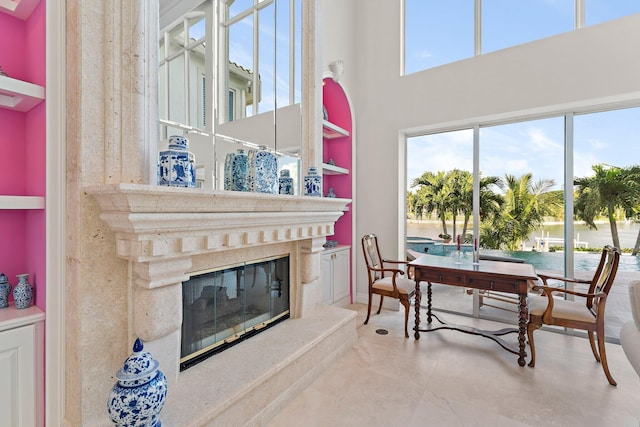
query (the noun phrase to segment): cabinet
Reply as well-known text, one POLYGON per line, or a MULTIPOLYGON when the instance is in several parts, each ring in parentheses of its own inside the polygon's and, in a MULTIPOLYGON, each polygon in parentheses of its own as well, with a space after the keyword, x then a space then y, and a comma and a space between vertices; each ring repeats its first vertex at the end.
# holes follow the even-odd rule
POLYGON ((0 373, 0 412, 4 425, 27 427, 42 425, 42 400, 43 390, 41 384, 37 379, 42 376, 43 360, 42 341, 44 313, 35 306, 26 309, 18 310, 13 305, 0 311, 0 373))
POLYGON ((335 247, 337 248, 326 249, 322 256, 322 302, 326 304, 334 304, 342 301, 346 299, 350 296, 350 247, 335 247))

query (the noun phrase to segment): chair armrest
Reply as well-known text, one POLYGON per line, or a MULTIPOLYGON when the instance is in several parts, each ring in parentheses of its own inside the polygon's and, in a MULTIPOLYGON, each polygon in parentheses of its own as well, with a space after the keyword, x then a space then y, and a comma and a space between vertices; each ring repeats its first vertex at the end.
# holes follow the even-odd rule
POLYGON ((383 268, 379 268, 369 267, 370 272, 371 271, 382 272, 382 273, 389 272, 393 273, 394 275, 399 274, 404 275, 405 273, 404 271, 397 269, 383 268))
POLYGON ((548 285, 547 280, 556 280, 569 283, 586 284, 590 284, 592 280, 588 280, 576 278, 569 278, 565 277, 546 274, 540 274, 539 272, 538 276, 543 282, 547 287, 548 285))
POLYGON ((543 295, 547 295, 550 299, 554 294, 559 293, 569 294, 586 298, 602 298, 606 296, 606 293, 602 292, 596 293, 595 294, 591 293, 586 293, 559 288, 547 286, 534 286, 531 290, 537 291, 541 291, 543 295))
POLYGON ((409 261, 391 260, 385 259, 381 260, 385 263, 400 264, 408 264, 409 262, 409 261))

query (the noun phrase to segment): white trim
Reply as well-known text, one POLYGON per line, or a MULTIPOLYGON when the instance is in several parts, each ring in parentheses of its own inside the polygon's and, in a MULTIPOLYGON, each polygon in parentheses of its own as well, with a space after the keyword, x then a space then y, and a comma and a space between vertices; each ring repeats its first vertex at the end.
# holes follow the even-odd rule
POLYGON ((47 78, 46 95, 46 159, 46 271, 45 275, 47 280, 46 295, 45 372, 45 419, 47 425, 64 425, 65 376, 65 291, 66 279, 65 275, 66 257, 65 241, 66 237, 65 219, 66 187, 66 101, 65 97, 66 59, 66 3, 62 0, 52 0, 47 2, 46 15, 46 74, 47 78))

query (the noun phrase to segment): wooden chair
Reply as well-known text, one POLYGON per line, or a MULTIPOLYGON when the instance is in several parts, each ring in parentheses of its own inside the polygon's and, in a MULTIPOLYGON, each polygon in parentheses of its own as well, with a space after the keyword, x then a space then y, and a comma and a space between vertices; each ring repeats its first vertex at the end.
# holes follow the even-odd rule
POLYGON ((380 295, 380 302, 377 314, 380 313, 384 297, 386 296, 398 299, 405 309, 405 317, 404 321, 405 333, 405 337, 409 338, 408 329, 408 321, 410 306, 410 301, 415 293, 415 282, 402 276, 406 273, 398 268, 388 268, 384 264, 407 264, 407 261, 396 261, 384 259, 381 257, 376 234, 369 234, 362 237, 362 246, 368 273, 368 306, 367 317, 363 324, 367 324, 369 320, 373 294, 380 295))
POLYGON ((587 330, 592 351, 597 362, 601 362, 605 375, 611 385, 617 385, 610 373, 607 363, 605 348, 604 316, 606 299, 614 280, 619 264, 620 252, 617 248, 607 245, 603 249, 599 264, 592 279, 587 280, 559 277, 543 274, 538 274, 544 285, 532 287, 534 291, 541 291, 541 296, 530 296, 528 301, 529 311, 529 321, 527 327, 527 331, 531 352, 530 368, 535 366, 535 350, 533 332, 543 325, 553 325, 568 328, 587 330), (586 293, 549 286, 548 280, 557 280, 567 283, 588 284, 589 288, 586 293), (558 294, 572 295, 579 297, 572 301, 553 297, 558 294), (594 331, 597 336, 597 348, 594 338, 594 331))

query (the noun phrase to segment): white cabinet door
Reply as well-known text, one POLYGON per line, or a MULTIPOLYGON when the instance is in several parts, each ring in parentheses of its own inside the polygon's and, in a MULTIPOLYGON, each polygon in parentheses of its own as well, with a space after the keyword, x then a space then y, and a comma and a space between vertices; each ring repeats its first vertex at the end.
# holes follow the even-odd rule
POLYGON ((333 302, 337 302, 349 296, 350 282, 350 275, 349 248, 335 252, 333 260, 333 302))
POLYGON ((29 325, 0 332, 0 376, 0 416, 2 425, 21 427, 28 427, 35 426, 36 401, 35 386, 35 325, 29 325))
POLYGON ((322 255, 322 302, 326 304, 333 304, 349 296, 350 286, 350 268, 349 247, 340 247, 336 249, 331 249, 322 255))

